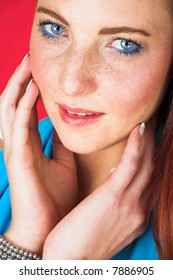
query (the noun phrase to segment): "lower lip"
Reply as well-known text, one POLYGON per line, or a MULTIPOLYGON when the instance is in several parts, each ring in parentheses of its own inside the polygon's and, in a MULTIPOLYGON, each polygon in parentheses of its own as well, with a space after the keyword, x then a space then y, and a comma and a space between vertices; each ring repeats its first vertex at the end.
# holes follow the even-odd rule
POLYGON ((69 112, 61 107, 59 107, 59 109, 60 115, 63 121, 71 125, 75 126, 79 126, 88 125, 96 122, 99 121, 100 118, 104 115, 103 113, 89 116, 81 116, 73 115, 69 113, 67 113, 69 112))

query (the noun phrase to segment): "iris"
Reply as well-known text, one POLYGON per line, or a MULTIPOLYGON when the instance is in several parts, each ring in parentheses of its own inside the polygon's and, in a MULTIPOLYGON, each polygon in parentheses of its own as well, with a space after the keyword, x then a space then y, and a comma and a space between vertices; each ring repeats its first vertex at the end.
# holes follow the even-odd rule
MULTIPOLYGON (((50 29, 52 33, 52 34, 59 35, 63 34, 64 30, 62 27, 56 24, 51 24, 49 25, 51 26, 47 25, 47 29, 50 29)), ((46 30, 46 25, 45 28, 46 30)))
POLYGON ((61 26, 55 23, 54 23, 47 21, 41 21, 43 22, 39 22, 39 30, 42 34, 44 36, 48 38, 48 39, 59 40, 60 36, 63 36, 65 32, 64 28, 61 26))
POLYGON ((139 44, 138 43, 131 40, 123 39, 115 39, 112 43, 113 52, 119 54, 130 55, 134 55, 138 53, 139 53, 140 50, 143 49, 143 46, 139 44))
POLYGON ((129 52, 133 52, 136 48, 137 47, 135 43, 131 41, 126 40, 122 40, 121 43, 122 49, 125 51, 129 52))

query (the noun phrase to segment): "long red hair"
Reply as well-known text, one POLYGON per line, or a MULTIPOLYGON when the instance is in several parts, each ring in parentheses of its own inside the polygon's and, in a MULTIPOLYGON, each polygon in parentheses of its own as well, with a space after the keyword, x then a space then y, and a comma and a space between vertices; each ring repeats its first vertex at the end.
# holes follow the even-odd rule
POLYGON ((163 260, 173 260, 173 97, 172 99, 173 91, 173 81, 172 81, 169 88, 169 113, 167 117, 163 134, 161 142, 156 153, 156 164, 155 171, 153 175, 154 181, 154 199, 153 218, 154 234, 157 247, 158 248, 159 258, 163 260))

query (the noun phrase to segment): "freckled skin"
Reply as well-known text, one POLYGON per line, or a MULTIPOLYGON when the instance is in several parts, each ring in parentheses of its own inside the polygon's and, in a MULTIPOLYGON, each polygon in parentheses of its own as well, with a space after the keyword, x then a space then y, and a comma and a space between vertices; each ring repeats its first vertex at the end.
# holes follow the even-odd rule
POLYGON ((38 6, 43 6, 61 14, 70 24, 67 38, 58 42, 52 41, 42 37, 38 30, 37 25, 40 19, 51 19, 45 14, 36 14, 31 37, 31 60, 33 76, 39 87, 47 111, 64 145, 69 149, 79 154, 88 154, 104 150, 110 147, 116 152, 122 154, 129 133, 137 124, 148 120, 157 109, 164 95, 170 76, 170 69, 172 61, 172 47, 173 35, 172 20, 168 8, 162 0, 157 1, 151 0, 140 1, 136 0, 130 1, 110 0, 106 1, 94 0, 85 1, 81 0, 69 1, 62 0, 56 1, 38 0, 38 6), (82 108, 105 113, 104 117, 97 122, 87 126, 75 127, 65 123, 61 120, 56 103, 66 104, 71 107, 82 108), (108 44, 114 39, 120 37, 130 39, 141 43, 145 48, 136 55, 128 56, 114 54, 108 44), (139 34, 97 35, 103 27, 130 26, 144 29, 152 35, 147 37, 139 34))

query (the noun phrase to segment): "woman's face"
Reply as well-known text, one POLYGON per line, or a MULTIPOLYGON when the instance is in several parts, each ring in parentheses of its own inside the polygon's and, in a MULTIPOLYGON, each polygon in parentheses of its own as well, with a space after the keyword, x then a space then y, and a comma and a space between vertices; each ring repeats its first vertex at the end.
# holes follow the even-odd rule
POLYGON ((123 0, 48 0, 39 0, 35 16, 31 38, 31 63, 33 76, 40 90, 43 101, 47 111, 63 144, 69 149, 77 153, 89 153, 101 150, 125 140, 131 130, 138 124, 149 119, 158 107, 163 97, 170 75, 173 47, 173 33, 172 14, 169 5, 169 1, 161 0, 123 0))

